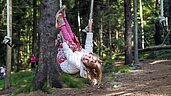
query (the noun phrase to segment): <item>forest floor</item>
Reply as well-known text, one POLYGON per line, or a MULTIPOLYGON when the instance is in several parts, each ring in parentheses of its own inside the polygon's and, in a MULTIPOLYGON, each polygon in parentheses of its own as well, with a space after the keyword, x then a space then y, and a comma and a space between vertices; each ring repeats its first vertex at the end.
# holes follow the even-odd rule
MULTIPOLYGON (((122 75, 116 79, 112 80, 106 79, 111 76, 118 73, 108 73, 104 74, 103 83, 103 87, 99 88, 88 87, 86 88, 81 89, 75 88, 67 88, 57 89, 57 91, 55 93, 49 94, 39 91, 35 91, 28 94, 20 94, 16 96, 171 96, 171 60, 147 60, 149 61, 144 61, 139 64, 142 68, 140 69, 130 71, 132 72, 122 73, 122 75)), ((2 95, 5 96, 7 95, 2 95)))

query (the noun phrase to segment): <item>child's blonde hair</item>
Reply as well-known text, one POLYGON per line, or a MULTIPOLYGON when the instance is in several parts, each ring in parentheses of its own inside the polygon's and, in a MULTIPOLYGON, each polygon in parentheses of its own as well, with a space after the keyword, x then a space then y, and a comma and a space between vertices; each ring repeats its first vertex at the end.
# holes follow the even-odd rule
POLYGON ((90 75, 90 78, 87 78, 92 81, 92 80, 97 79, 99 84, 100 82, 101 84, 102 76, 102 59, 101 61, 100 57, 93 53, 89 53, 93 55, 91 56, 95 56, 97 59, 96 58, 95 62, 91 62, 91 63, 87 65, 89 66, 85 66, 89 69, 88 72, 89 70, 88 74, 90 75))

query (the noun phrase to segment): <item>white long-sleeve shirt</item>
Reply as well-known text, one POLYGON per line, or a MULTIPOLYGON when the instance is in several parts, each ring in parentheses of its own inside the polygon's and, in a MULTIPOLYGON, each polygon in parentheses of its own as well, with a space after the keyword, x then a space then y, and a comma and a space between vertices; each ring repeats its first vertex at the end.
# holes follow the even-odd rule
POLYGON ((86 41, 85 45, 85 49, 80 50, 82 51, 77 51, 73 52, 69 47, 67 43, 65 42, 62 44, 64 53, 65 53, 66 59, 65 61, 60 64, 61 69, 65 72, 70 74, 74 74, 80 72, 80 76, 84 78, 87 78, 87 73, 85 65, 82 63, 81 58, 83 55, 93 51, 93 33, 87 33, 86 41))

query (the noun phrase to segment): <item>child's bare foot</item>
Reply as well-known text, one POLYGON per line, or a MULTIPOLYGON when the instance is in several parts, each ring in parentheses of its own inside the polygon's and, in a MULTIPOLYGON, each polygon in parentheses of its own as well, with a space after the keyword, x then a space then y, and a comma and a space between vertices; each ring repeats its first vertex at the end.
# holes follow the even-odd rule
POLYGON ((65 14, 65 8, 67 7, 63 6, 62 6, 60 10, 57 12, 56 17, 56 28, 58 28, 65 24, 63 19, 66 15, 65 14))

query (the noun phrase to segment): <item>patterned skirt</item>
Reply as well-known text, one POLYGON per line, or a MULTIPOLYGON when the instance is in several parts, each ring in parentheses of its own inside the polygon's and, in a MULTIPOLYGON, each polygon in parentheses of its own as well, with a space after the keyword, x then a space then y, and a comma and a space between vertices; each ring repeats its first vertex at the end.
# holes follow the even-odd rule
MULTIPOLYGON (((60 64, 66 60, 66 58, 62 45, 62 44, 61 42, 58 48, 57 56, 56 60, 58 64, 60 64)), ((75 43, 71 41, 68 41, 67 43, 72 51, 75 52, 76 51, 80 51, 82 49, 79 43, 75 43)))

